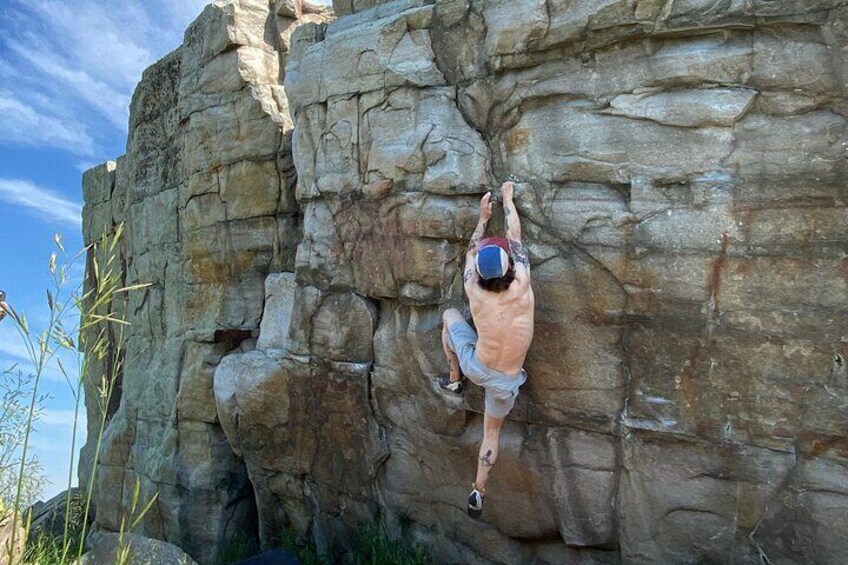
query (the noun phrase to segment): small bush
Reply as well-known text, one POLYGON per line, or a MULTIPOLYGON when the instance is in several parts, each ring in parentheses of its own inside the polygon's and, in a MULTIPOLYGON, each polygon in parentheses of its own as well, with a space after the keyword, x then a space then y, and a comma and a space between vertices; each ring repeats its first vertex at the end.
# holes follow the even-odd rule
POLYGON ((357 550, 356 563, 362 565, 425 565, 428 561, 422 547, 417 542, 409 545, 402 540, 391 540, 387 527, 383 520, 378 523, 361 528, 357 540, 357 550))
POLYGON ((341 560, 331 559, 327 556, 319 554, 313 544, 300 539, 289 531, 284 532, 281 538, 281 546, 299 559, 301 565, 327 565, 338 562, 353 563, 357 565, 425 565, 430 562, 423 549, 418 543, 408 544, 402 539, 398 540, 392 540, 384 520, 374 524, 360 527, 356 536, 354 551, 341 560))
POLYGON ((330 562, 323 556, 319 555, 315 546, 311 543, 300 539, 291 531, 284 531, 281 537, 281 546, 287 551, 297 557, 301 565, 328 565, 330 562))
POLYGON ((221 550, 216 561, 217 565, 228 565, 242 561, 259 554, 259 549, 255 540, 240 538, 231 538, 221 550))

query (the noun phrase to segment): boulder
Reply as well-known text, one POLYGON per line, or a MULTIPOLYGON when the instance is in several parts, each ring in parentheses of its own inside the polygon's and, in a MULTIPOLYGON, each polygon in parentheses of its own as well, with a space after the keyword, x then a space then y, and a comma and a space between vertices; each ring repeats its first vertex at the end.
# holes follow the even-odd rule
POLYGON ((169 543, 128 532, 123 534, 113 533, 106 533, 98 534, 92 548, 83 555, 81 561, 81 565, 97 565, 121 562, 130 565, 143 565, 154 563, 165 565, 197 565, 193 559, 177 547, 169 543))

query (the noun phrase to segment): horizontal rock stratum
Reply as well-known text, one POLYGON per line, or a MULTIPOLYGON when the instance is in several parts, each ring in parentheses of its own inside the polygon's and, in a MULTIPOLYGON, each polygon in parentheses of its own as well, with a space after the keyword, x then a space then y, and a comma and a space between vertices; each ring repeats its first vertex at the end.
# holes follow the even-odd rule
MULTIPOLYGON (((126 224, 120 251, 127 284, 151 283, 118 306, 128 317, 119 396, 114 399, 96 469, 97 529, 116 532, 139 478, 142 499, 160 493, 139 532, 178 545, 201 564, 212 564, 231 540, 256 539, 271 548, 290 530, 339 555, 352 546, 358 526, 384 518, 393 534, 422 544, 436 563, 847 563, 848 559, 848 56, 848 2, 841 0, 448 0, 337 0, 334 13, 296 0, 218 0, 189 27, 182 46, 147 70, 132 99, 127 153, 84 174, 86 242, 126 224), (433 378, 446 368, 439 340, 441 311, 463 303, 460 270, 481 194, 510 176, 518 178, 517 200, 532 264, 538 323, 526 366, 529 378, 505 427, 482 521, 468 519, 463 506, 473 475, 482 420, 481 391, 471 389, 462 400, 440 395, 433 378)), ((92 475, 98 412, 89 388, 89 444, 84 448, 81 485, 92 475)))

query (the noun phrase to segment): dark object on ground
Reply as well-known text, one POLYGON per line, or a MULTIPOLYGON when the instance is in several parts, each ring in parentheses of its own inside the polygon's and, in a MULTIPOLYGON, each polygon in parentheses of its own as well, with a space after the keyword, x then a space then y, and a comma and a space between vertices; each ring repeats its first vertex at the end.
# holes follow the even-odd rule
POLYGON ((282 549, 274 549, 235 564, 233 565, 298 565, 300 563, 296 557, 282 549))

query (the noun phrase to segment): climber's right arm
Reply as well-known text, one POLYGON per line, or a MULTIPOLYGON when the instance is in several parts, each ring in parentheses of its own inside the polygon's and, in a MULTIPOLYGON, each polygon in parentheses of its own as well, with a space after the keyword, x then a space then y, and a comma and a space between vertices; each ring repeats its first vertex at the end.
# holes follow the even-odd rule
POLYGON ((475 260, 479 243, 483 238, 487 225, 492 213, 491 192, 487 192, 481 199, 481 207, 477 224, 469 242, 466 256, 463 276, 463 280, 465 285, 476 281, 478 275, 475 266, 475 260))

